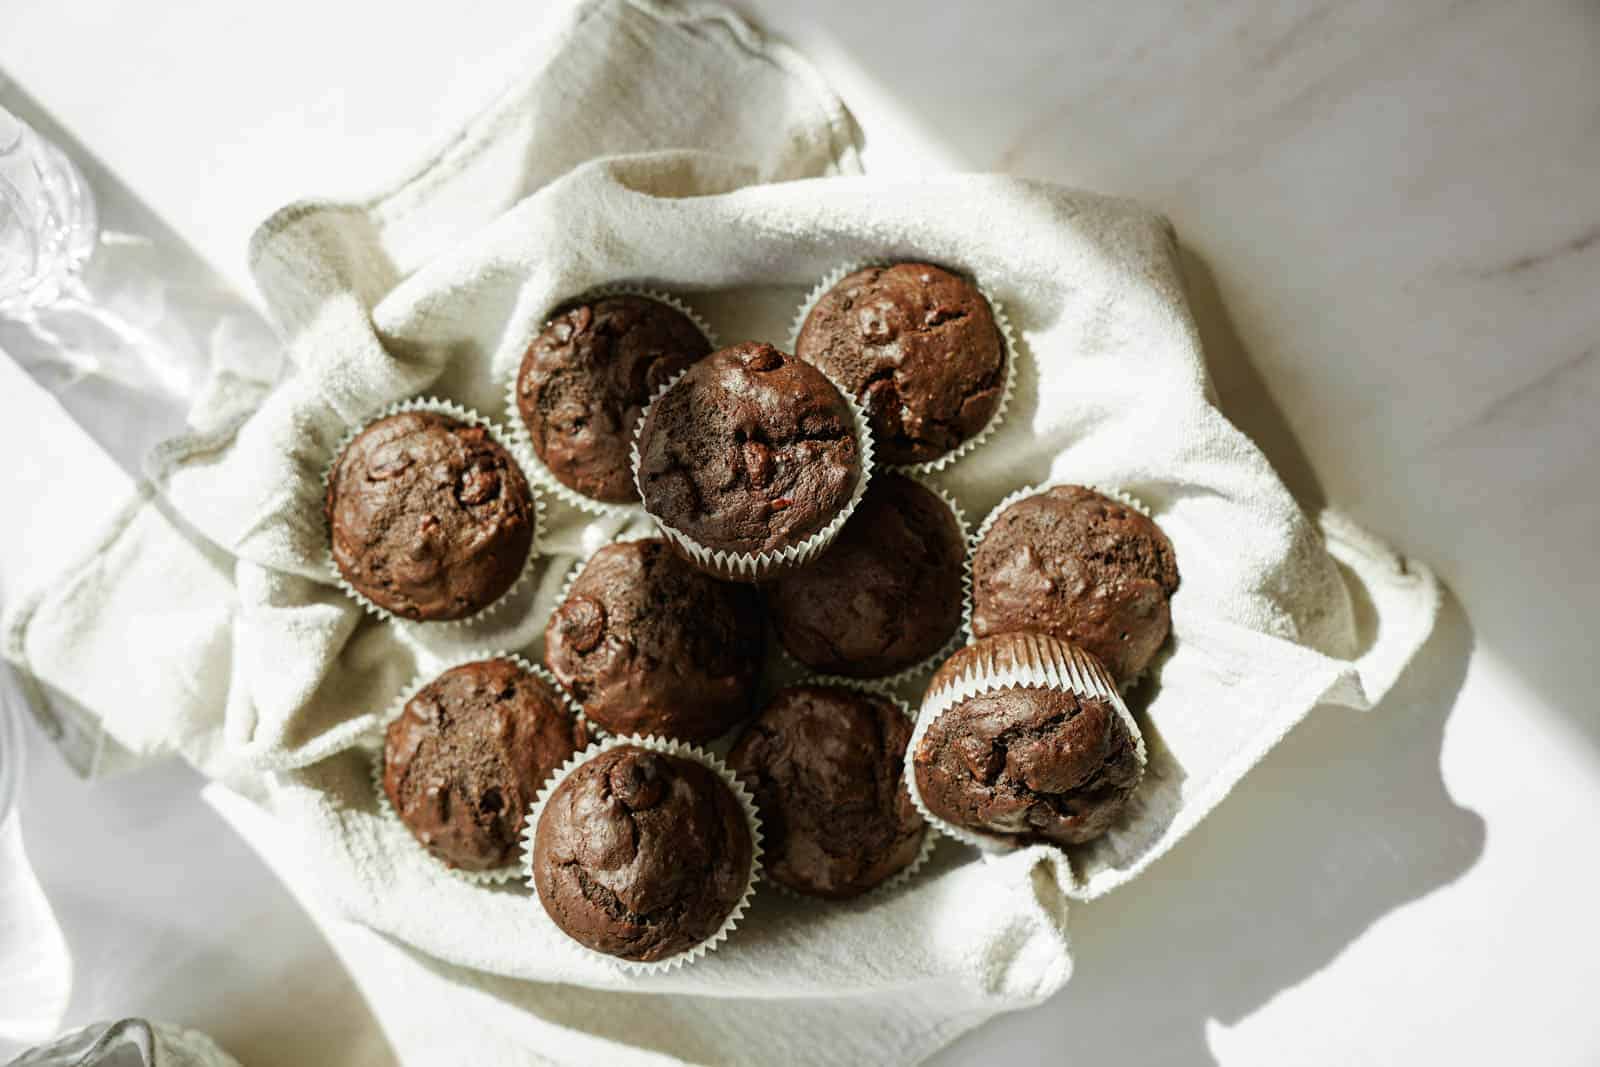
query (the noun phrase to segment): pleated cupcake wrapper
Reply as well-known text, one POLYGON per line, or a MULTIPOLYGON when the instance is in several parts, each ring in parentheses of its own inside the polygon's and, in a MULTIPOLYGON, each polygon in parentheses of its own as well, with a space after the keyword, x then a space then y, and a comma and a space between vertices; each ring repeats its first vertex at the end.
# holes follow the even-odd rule
POLYGON ((522 871, 520 859, 505 867, 482 871, 473 871, 450 867, 441 861, 418 842, 392 805, 384 786, 385 748, 383 743, 387 727, 402 715, 406 706, 422 689, 448 671, 465 664, 492 659, 509 659, 522 670, 545 681, 561 699, 564 708, 590 731, 594 732, 581 710, 549 671, 519 655, 501 651, 479 651, 452 658, 431 672, 419 672, 384 712, 377 729, 379 744, 372 761, 371 775, 381 814, 401 827, 420 851, 455 877, 475 885, 500 885, 519 877, 522 871))
MULTIPOLYGON (((1123 490, 1090 483, 1076 482, 1069 479, 1054 479, 1016 490, 1005 497, 987 514, 974 535, 966 559, 966 583, 968 594, 963 630, 968 644, 977 639, 972 628, 972 618, 975 607, 975 584, 974 567, 976 551, 1002 513, 1015 503, 1055 487, 1077 485, 1119 501, 1147 518, 1152 517, 1149 507, 1142 501, 1123 490)), ((1143 677, 1144 671, 1123 683, 1122 690, 1127 691, 1135 687, 1143 677)))
MULTIPOLYGON (((870 902, 897 889, 907 883, 930 859, 941 835, 930 823, 925 827, 918 853, 909 864, 883 882, 854 898, 835 900, 801 892, 785 885, 769 875, 767 881, 779 895, 795 900, 828 904, 846 905, 870 902)), ((864 695, 888 700, 912 722, 916 722, 916 712, 904 701, 878 687, 878 683, 825 674, 811 674, 783 687, 816 686, 844 688, 864 695)), ((905 763, 909 766, 910 750, 908 746, 905 763)))
MULTIPOLYGON (((865 495, 874 469, 874 447, 866 411, 829 376, 829 381, 845 401, 852 416, 859 445, 860 471, 853 493, 843 508, 825 527, 799 543, 774 552, 738 553, 712 549, 699 543, 658 516, 651 515, 664 536, 682 549, 700 569, 729 581, 756 582, 802 566, 825 550, 838 535, 865 495)), ((640 472, 641 460, 640 443, 643 429, 656 402, 675 387, 686 373, 686 368, 663 385, 642 412, 635 431, 631 454, 631 463, 636 486, 643 501, 644 494, 640 472)))
POLYGON ((905 766, 906 786, 914 804, 930 824, 948 836, 989 853, 1005 853, 1020 846, 1008 835, 988 833, 954 825, 931 812, 921 797, 916 780, 914 756, 930 726, 953 707, 977 695, 1014 688, 1039 688, 1069 691, 1081 698, 1102 698, 1110 704, 1134 740, 1141 776, 1148 760, 1143 736, 1109 673, 1092 655, 1065 643, 1033 634, 1012 634, 1009 648, 1021 647, 1025 653, 1020 662, 1002 664, 986 657, 956 677, 931 686, 924 698, 910 743, 905 766))
MULTIPOLYGON (((331 579, 349 596, 378 618, 393 625, 432 628, 458 627, 487 620, 515 597, 530 580, 541 556, 540 550, 545 534, 544 504, 535 481, 529 477, 529 495, 533 511, 534 527, 532 540, 521 571, 511 586, 491 603, 473 614, 453 620, 412 620, 398 616, 367 598, 344 577, 333 557, 331 528, 327 529, 328 541, 324 564, 331 579)), ((334 448, 332 458, 324 469, 321 481, 324 501, 335 468, 347 448, 364 430, 384 418, 407 412, 427 412, 447 416, 483 429, 509 454, 527 478, 528 473, 519 450, 506 432, 490 420, 473 410, 453 402, 433 397, 410 399, 393 404, 345 435, 334 448)))
POLYGON ((533 869, 535 843, 539 821, 551 796, 574 770, 604 752, 625 745, 692 760, 713 771, 732 791, 745 816, 752 843, 751 866, 744 892, 714 934, 692 947, 662 960, 643 962, 614 957, 594 950, 570 937, 544 911, 541 897, 541 913, 578 957, 636 975, 664 973, 697 961, 726 941, 747 911, 762 873, 762 844, 761 821, 753 797, 745 786, 720 759, 701 747, 661 738, 635 736, 611 737, 593 744, 573 757, 545 783, 530 810, 523 836, 522 874, 537 898, 538 892, 533 869))
MULTIPOLYGON (((962 274, 973 284, 988 303, 1001 336, 1005 353, 1005 373, 1000 400, 989 420, 979 432, 942 456, 935 459, 912 464, 884 465, 888 469, 904 473, 920 475, 941 471, 965 456, 987 440, 1003 422, 1013 398, 1017 376, 1018 351, 1014 329, 1002 304, 992 291, 975 278, 962 274)), ((901 262, 917 262, 913 260, 873 257, 845 263, 828 272, 810 291, 796 312, 790 328, 790 352, 796 351, 800 333, 806 319, 819 300, 845 277, 857 271, 871 267, 887 268, 901 262)))
MULTIPOLYGON (((924 659, 893 674, 871 678, 850 679, 854 681, 882 687, 886 691, 934 669, 966 642, 972 605, 972 593, 970 557, 974 544, 971 528, 963 508, 949 493, 924 478, 907 475, 938 496, 950 509, 955 518, 965 551, 962 568, 962 611, 961 620, 941 647, 924 659)), ((799 661, 784 645, 773 626, 773 641, 784 664, 799 672, 808 672, 816 669, 799 661)))
MULTIPOLYGON (((513 368, 506 389, 506 422, 519 459, 528 475, 555 498, 583 512, 599 516, 631 517, 642 513, 640 502, 618 503, 597 500, 580 493, 563 483, 538 455, 518 407, 517 392, 521 363, 520 358, 513 368)), ((717 335, 702 316, 680 299, 657 289, 624 283, 597 287, 555 305, 551 310, 620 295, 633 295, 651 299, 677 310, 692 322, 715 351, 719 346, 717 335)), ((548 312, 540 325, 540 331, 552 320, 548 312)))

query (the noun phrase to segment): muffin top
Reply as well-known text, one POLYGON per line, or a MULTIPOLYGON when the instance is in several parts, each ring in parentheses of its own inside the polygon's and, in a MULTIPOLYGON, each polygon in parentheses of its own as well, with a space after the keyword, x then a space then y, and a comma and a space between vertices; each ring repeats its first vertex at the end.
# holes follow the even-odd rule
POLYGON ((988 302, 972 281, 925 263, 902 263, 887 267, 869 267, 847 275, 821 297, 808 313, 796 342, 797 356, 821 368, 868 409, 878 457, 887 464, 911 464, 936 460, 983 431, 999 407, 1007 377, 1007 349, 988 302))
MULTIPOLYGON (((1101 835, 1114 824, 1144 773, 1136 729, 1109 697, 1076 692, 1064 687, 1012 685, 983 691, 959 701, 929 723, 912 756, 918 791, 928 810, 945 821, 976 832, 1006 836, 1025 843, 1042 841, 1063 845, 1081 844, 1101 835)), ((928 693, 934 694, 963 676, 984 675, 1014 652, 1008 645, 1027 644, 1018 659, 1042 648, 1064 663, 1072 653, 1053 639, 1038 635, 1007 634, 984 639, 958 651, 935 675, 928 693)))
POLYGON ((765 642, 760 596, 753 587, 719 581, 697 570, 673 552, 661 538, 606 545, 589 560, 552 616, 546 628, 546 663, 597 727, 618 735, 656 735, 692 742, 708 741, 728 731, 751 713, 765 642))
POLYGON ((677 372, 711 351, 709 342, 686 314, 662 302, 638 295, 617 295, 567 306, 548 322, 524 355, 516 385, 517 407, 536 453, 557 480, 581 495, 611 503, 629 503, 639 499, 632 479, 630 452, 637 419, 652 395, 677 372))
POLYGON ((650 405, 640 432, 638 480, 647 512, 708 549, 746 554, 771 552, 800 543, 823 529, 846 508, 863 473, 861 449, 851 411, 838 391, 819 370, 769 345, 749 342, 720 350, 694 364, 676 385, 650 405))
POLYGON ((583 725, 549 684, 504 657, 455 666, 432 681, 407 702, 401 715, 388 726, 385 737, 383 787, 397 814, 421 844, 449 866, 474 871, 503 868, 516 862, 525 817, 542 784, 589 740, 583 725))
POLYGON ((1150 663, 1170 632, 1170 599, 1180 583, 1175 554, 1169 539, 1151 519, 1118 500, 1080 486, 1057 486, 1013 503, 995 520, 973 552, 974 608, 971 625, 975 636, 1021 631, 1043 632, 1093 653, 1120 683, 1131 680, 1150 663))
POLYGON ((691 759, 652 751, 633 745, 620 745, 595 755, 562 780, 547 801, 537 825, 533 853, 534 884, 547 914, 567 935, 596 952, 639 962, 662 961, 714 936, 742 898, 752 873, 754 844, 745 814, 732 790, 714 771, 691 759))
POLYGON ((800 893, 838 899, 861 895, 907 867, 919 854, 927 826, 902 784, 902 773, 913 724, 891 700, 838 686, 808 685, 781 689, 730 751, 727 764, 751 787, 763 822, 765 872, 776 881, 800 893))
POLYGON ((537 513, 526 479, 508 452, 483 428, 441 414, 421 411, 395 414, 370 423, 344 450, 329 476, 325 506, 336 567, 353 588, 375 604, 399 616, 415 620, 451 620, 473 615, 503 595, 519 578, 532 547, 537 513))
POLYGON ((785 575, 767 588, 767 606, 778 636, 789 653, 806 666, 825 673, 859 678, 882 677, 909 668, 939 651, 961 625, 964 605, 963 580, 966 548, 960 525, 950 507, 931 489, 905 476, 890 473, 875 477, 863 499, 835 541, 812 565, 785 575))

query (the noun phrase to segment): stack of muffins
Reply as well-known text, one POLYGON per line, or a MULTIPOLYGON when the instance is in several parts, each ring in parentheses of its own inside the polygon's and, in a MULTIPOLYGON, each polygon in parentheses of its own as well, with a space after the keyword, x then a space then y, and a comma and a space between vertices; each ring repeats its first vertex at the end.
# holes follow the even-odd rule
POLYGON ((1000 504, 972 539, 957 504, 926 479, 977 446, 1003 418, 1017 361, 1002 311, 972 279, 922 262, 839 270, 815 289, 797 316, 792 355, 760 341, 720 348, 691 311, 667 295, 625 288, 586 295, 557 310, 532 342, 508 391, 514 432, 435 400, 401 404, 342 442, 325 479, 332 566, 340 585, 379 615, 443 626, 496 611, 538 555, 539 489, 592 513, 643 511, 654 534, 610 543, 575 568, 546 626, 543 666, 504 653, 479 655, 416 683, 397 699, 374 767, 382 802, 439 863, 478 882, 525 877, 550 920, 582 951, 643 971, 694 961, 734 930, 760 876, 797 895, 846 901, 903 882, 925 861, 938 831, 991 849, 1037 842, 1078 845, 1114 827, 1143 774, 1144 744, 1119 690, 1145 670, 1166 639, 1177 574, 1171 543, 1132 499, 1067 484, 1020 492, 1000 504), (890 694, 933 671, 918 715, 890 694), (763 686, 775 662, 807 676, 795 685, 763 686))

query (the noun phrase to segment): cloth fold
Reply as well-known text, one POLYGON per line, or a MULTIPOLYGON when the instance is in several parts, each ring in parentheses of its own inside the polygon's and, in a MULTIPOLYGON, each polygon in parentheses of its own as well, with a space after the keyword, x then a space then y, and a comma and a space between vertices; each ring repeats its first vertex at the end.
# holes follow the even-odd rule
MULTIPOLYGON (((193 435, 164 447, 151 468, 158 492, 132 504, 87 559, 22 602, 7 626, 7 654, 38 682, 94 711, 118 740, 137 752, 181 751, 209 773, 260 799, 302 851, 327 906, 382 934, 393 952, 361 954, 356 979, 377 988, 396 954, 479 999, 481 1030, 451 1035, 451 1059, 488 1063, 584 1062, 596 1047, 717 1062, 906 1062, 995 1013, 1041 1001, 1068 980, 1067 905, 1133 879, 1199 821, 1282 735, 1319 703, 1371 707, 1429 633, 1439 597, 1433 578, 1333 512, 1309 521, 1256 448, 1215 409, 1167 222, 1132 203, 994 175, 893 182, 862 176, 850 117, 808 64, 717 7, 593 0, 565 10, 508 90, 404 181, 361 204, 297 203, 269 219, 252 242, 252 268, 290 348, 295 373, 273 389, 241 378, 213 384, 193 435), (524 890, 474 888, 446 875, 376 810, 365 749, 378 715, 416 671, 471 647, 539 651, 543 620, 574 556, 611 538, 618 523, 552 505, 541 580, 491 621, 448 630, 376 624, 327 580, 319 478, 342 434, 394 401, 426 392, 504 419, 504 385, 546 312, 565 297, 612 280, 646 282, 684 297, 725 337, 783 340, 806 286, 838 263, 869 256, 921 257, 975 273, 999 296, 1020 334, 1019 388, 995 437, 937 479, 976 519, 1014 488, 1053 477, 1121 487, 1145 500, 1175 545, 1184 584, 1174 600, 1172 647, 1131 700, 1151 744, 1151 772, 1124 827, 1071 855, 1036 847, 990 862, 950 845, 903 891, 870 903, 830 907, 763 893, 731 941, 695 967, 634 979, 571 955, 524 890), (549 1010, 567 1039, 529 1049, 519 1018, 549 1010), (619 1023, 616 989, 639 1008, 619 1023)), ((421 1052, 390 1034, 408 1063, 421 1052)))

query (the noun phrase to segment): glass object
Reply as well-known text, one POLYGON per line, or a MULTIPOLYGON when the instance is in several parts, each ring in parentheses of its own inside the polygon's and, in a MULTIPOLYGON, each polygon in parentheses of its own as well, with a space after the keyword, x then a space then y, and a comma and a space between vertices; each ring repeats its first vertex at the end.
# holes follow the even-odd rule
POLYGON ((107 1023, 98 1023, 67 1034, 44 1046, 30 1050, 11 1062, 10 1067, 240 1067, 236 1062, 202 1033, 167 1024, 131 1018, 107 1023))
POLYGON ((23 706, 9 668, 0 663, 0 960, 6 961, 0 968, 0 1038, 15 1041, 35 1041, 54 1032, 64 1014, 72 984, 71 958, 57 920, 35 876, 24 849, 18 804, 24 760, 23 706))
POLYGON ((64 154, 4 108, 0 106, 0 315, 27 321, 40 309, 64 299, 80 298, 78 275, 95 250, 98 228, 94 199, 81 173, 64 154))

